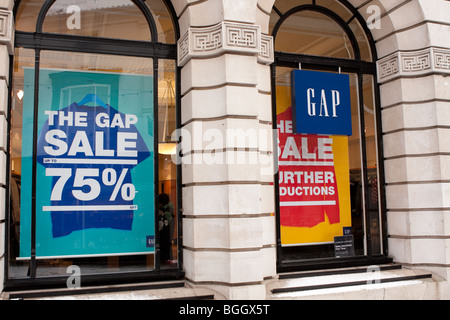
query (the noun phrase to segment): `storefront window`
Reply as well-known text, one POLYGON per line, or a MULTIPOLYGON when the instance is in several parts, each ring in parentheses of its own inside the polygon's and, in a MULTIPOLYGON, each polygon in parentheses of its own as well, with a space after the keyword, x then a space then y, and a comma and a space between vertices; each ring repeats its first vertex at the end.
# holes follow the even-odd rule
POLYGON ((290 8, 285 1, 276 2, 271 17, 271 29, 275 39, 275 76, 273 80, 274 108, 278 133, 278 171, 276 178, 277 215, 280 231, 279 264, 297 262, 301 263, 313 259, 335 259, 353 257, 375 256, 383 253, 382 212, 382 197, 379 187, 381 178, 379 156, 380 152, 378 131, 377 90, 374 81, 375 69, 372 60, 373 52, 357 16, 357 12, 353 12, 341 1, 321 0, 296 2, 290 8), (310 122, 312 118, 330 119, 321 127, 311 129, 298 119, 303 109, 310 122), (349 125, 345 132, 332 133, 331 126, 337 125, 340 130, 347 121, 349 125), (347 115, 337 114, 344 106, 349 109, 347 115), (295 82, 303 82, 300 86, 295 82))
MULTIPOLYGON (((11 201, 8 262, 8 279, 36 279, 52 277, 67 277, 67 266, 77 265, 84 275, 133 273, 146 271, 177 270, 178 264, 177 166, 166 159, 173 152, 175 144, 168 133, 176 129, 177 79, 175 55, 157 56, 152 53, 138 53, 139 47, 135 41, 156 39, 140 10, 133 1, 97 1, 95 7, 87 7, 87 2, 79 1, 84 29, 73 32, 65 24, 68 18, 66 7, 77 2, 55 1, 48 12, 43 24, 42 47, 35 51, 33 41, 27 41, 29 21, 35 20, 40 9, 36 1, 22 1, 18 9, 18 25, 23 26, 17 33, 16 42, 23 44, 15 50, 11 101, 10 196, 11 201), (95 43, 95 39, 80 37, 78 48, 67 45, 67 50, 55 49, 45 39, 47 32, 81 36, 116 38, 117 42, 98 47, 102 53, 84 52, 84 44, 95 43), (135 48, 117 52, 117 45, 127 48, 127 42, 120 39, 134 40, 135 48)), ((165 22, 161 34, 167 32, 169 40, 176 34, 165 22)))
POLYGON ((345 58, 349 59, 354 58, 353 48, 347 35, 337 23, 323 14, 310 11, 303 11, 289 16, 281 26, 277 34, 275 45, 277 50, 285 52, 341 58, 345 58))

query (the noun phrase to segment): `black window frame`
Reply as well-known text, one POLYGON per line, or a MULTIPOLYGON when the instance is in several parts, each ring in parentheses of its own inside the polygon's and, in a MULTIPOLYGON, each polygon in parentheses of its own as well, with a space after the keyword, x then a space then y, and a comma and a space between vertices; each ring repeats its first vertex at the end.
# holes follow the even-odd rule
MULTIPOLYGON (((42 50, 117 55, 149 58, 153 59, 154 76, 158 77, 158 63, 160 59, 171 60, 175 61, 175 70, 176 86, 175 90, 176 128, 181 128, 180 95, 180 69, 177 64, 177 47, 176 43, 180 36, 180 30, 175 10, 170 0, 162 0, 170 14, 175 35, 175 44, 158 43, 158 34, 155 22, 151 13, 144 0, 131 0, 142 13, 148 24, 151 36, 151 41, 141 41, 58 34, 41 32, 47 12, 57 0, 46 0, 42 6, 37 17, 35 32, 15 31, 14 48, 22 48, 35 50, 35 84, 39 81, 40 54, 42 50)), ((37 264, 36 255, 36 171, 37 121, 39 86, 35 85, 34 100, 32 191, 31 254, 29 276, 25 278, 9 278, 8 272, 9 268, 10 236, 10 194, 9 190, 10 180, 10 141, 8 138, 7 167, 6 217, 5 240, 5 291, 66 287, 67 276, 36 277, 37 264)), ((182 221, 181 165, 177 164, 176 169, 177 222, 178 267, 168 269, 161 269, 159 242, 155 242, 155 266, 153 270, 145 271, 125 271, 110 273, 106 272, 93 275, 83 275, 82 286, 96 286, 100 285, 145 282, 181 279, 184 277, 182 243, 182 221)), ((154 133, 154 169, 155 201, 157 200, 159 179, 158 135, 154 133)), ((154 132, 158 133, 158 81, 154 81, 153 87, 154 97, 154 132)), ((11 129, 11 106, 12 86, 10 86, 8 105, 8 137, 11 129)), ((13 74, 14 56, 10 56, 10 68, 9 83, 13 82, 13 74)), ((13 11, 14 19, 22 1, 18 0, 15 4, 13 11)), ((155 225, 157 225, 157 210, 155 206, 155 225)), ((155 228, 155 238, 158 239, 158 228, 155 228)))
MULTIPOLYGON (((274 62, 271 67, 272 105, 273 129, 277 131, 276 92, 276 67, 302 68, 336 72, 338 71, 352 73, 357 75, 359 106, 359 123, 361 128, 365 127, 363 96, 363 75, 369 75, 373 76, 375 120, 376 118, 376 128, 377 159, 379 176, 380 216, 382 253, 378 254, 372 254, 370 223, 365 224, 365 238, 367 250, 367 255, 347 258, 328 258, 297 260, 285 260, 282 253, 279 193, 279 175, 276 171, 274 178, 276 225, 277 271, 284 272, 298 270, 305 270, 326 269, 330 268, 367 265, 390 262, 393 260, 388 257, 388 249, 384 165, 381 119, 380 89, 377 80, 377 70, 376 66, 377 54, 375 42, 365 20, 353 6, 345 0, 336 0, 348 9, 352 14, 351 18, 345 21, 336 13, 325 7, 318 5, 315 0, 311 0, 311 4, 305 4, 294 7, 283 13, 276 7, 277 3, 274 3, 273 12, 279 17, 272 31, 272 35, 275 43, 278 30, 286 19, 296 13, 309 11, 323 14, 338 24, 347 35, 354 51, 354 59, 348 59, 300 54, 278 51, 274 52, 274 62), (372 60, 371 62, 362 60, 358 43, 349 25, 356 18, 367 37, 372 60)), ((369 203, 367 158, 366 147, 366 138, 364 130, 360 130, 362 166, 362 176, 364 180, 364 213, 366 221, 370 221, 368 203, 369 203)), ((274 152, 274 161, 278 168, 278 158, 274 152)))

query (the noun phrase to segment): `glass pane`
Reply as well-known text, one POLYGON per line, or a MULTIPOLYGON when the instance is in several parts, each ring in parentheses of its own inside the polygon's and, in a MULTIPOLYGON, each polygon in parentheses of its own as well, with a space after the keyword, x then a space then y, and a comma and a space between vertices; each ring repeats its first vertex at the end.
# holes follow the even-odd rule
POLYGON ((372 250, 372 254, 380 254, 382 241, 380 236, 381 232, 380 227, 380 223, 381 219, 380 214, 379 196, 377 145, 377 135, 376 126, 375 109, 373 85, 373 76, 364 74, 363 79, 364 114, 366 142, 366 151, 368 174, 367 190, 368 194, 368 207, 369 213, 372 250))
POLYGON ((350 74, 350 85, 353 135, 349 137, 345 136, 330 136, 293 133, 292 121, 291 98, 291 68, 278 67, 276 75, 276 91, 278 138, 279 185, 280 207, 281 237, 283 259, 292 260, 335 257, 334 246, 334 237, 350 234, 354 237, 355 255, 364 255, 364 218, 361 201, 361 185, 354 182, 354 176, 361 176, 361 148, 360 150, 357 75, 350 74), (332 158, 325 158, 321 151, 321 143, 327 146, 332 154, 332 158))
POLYGON ((30 229, 29 225, 21 229, 27 221, 22 220, 21 207, 31 207, 31 198, 25 199, 20 196, 22 192, 31 192, 31 186, 24 186, 21 182, 22 175, 29 174, 26 169, 22 171, 22 164, 26 163, 26 168, 31 162, 31 151, 22 149, 22 142, 31 143, 33 135, 27 134, 30 123, 24 123, 23 110, 23 104, 33 103, 33 95, 24 95, 25 91, 33 91, 34 85, 34 79, 29 79, 34 77, 34 50, 16 48, 14 58, 14 62, 11 107, 11 147, 10 152, 11 156, 10 199, 11 203, 10 218, 10 225, 9 276, 12 278, 21 278, 29 275, 29 260, 25 259, 20 259, 20 250, 25 247, 30 248, 30 243, 21 242, 21 238, 30 238, 30 229), (25 80, 25 70, 30 74, 25 80))
POLYGON ((172 44, 176 42, 174 29, 172 19, 170 14, 162 0, 154 0, 150 1, 145 1, 150 10, 154 18, 157 27, 158 35, 158 42, 163 43, 172 43, 172 44))
POLYGON ((359 22, 355 19, 350 22, 349 26, 354 34, 358 44, 360 50, 361 60, 368 61, 372 61, 372 54, 367 37, 359 22))
POLYGON ((44 21, 43 32, 84 36, 133 40, 147 41, 151 40, 150 30, 147 22, 143 14, 131 0, 104 0, 76 2, 72 0, 58 0, 50 8, 44 21))
POLYGON ((162 264, 171 265, 176 265, 177 259, 177 213, 175 209, 177 206, 177 169, 175 164, 172 160, 172 156, 176 154, 176 141, 172 141, 172 134, 176 128, 176 65, 175 61, 169 60, 159 60, 158 113, 158 124, 159 176, 159 200, 161 224, 160 225, 160 244, 161 260, 162 264))
POLYGON ((346 34, 335 21, 320 13, 309 11, 302 11, 291 16, 284 21, 276 36, 275 43, 275 50, 292 53, 350 59, 354 58, 354 54, 352 46, 346 34))
MULTIPOLYGON (((37 276, 67 275, 67 266, 79 265, 82 274, 117 271, 153 270, 154 266, 155 228, 155 204, 153 121, 154 116, 153 95, 153 59, 64 52, 42 51, 39 85, 39 97, 36 229, 36 253, 38 260, 37 276)), ((19 221, 10 227, 18 232, 11 234, 13 246, 11 264, 11 277, 26 277, 31 245, 31 159, 34 92, 33 50, 16 49, 14 70, 11 163, 12 173, 20 183, 20 191, 11 194, 11 200, 16 204, 11 216, 19 216, 19 221)))
POLYGON ((324 7, 332 11, 342 18, 344 21, 348 21, 353 15, 350 10, 349 10, 338 0, 316 0, 316 5, 324 7))
POLYGON ((285 13, 289 10, 293 8, 298 6, 307 4, 310 5, 313 3, 313 0, 278 0, 276 1, 275 1, 274 5, 280 12, 284 14, 285 13))
POLYGON ((31 32, 36 32, 36 26, 37 18, 39 14, 41 8, 45 1, 46 0, 22 0, 16 14, 16 21, 15 19, 16 30, 31 32))

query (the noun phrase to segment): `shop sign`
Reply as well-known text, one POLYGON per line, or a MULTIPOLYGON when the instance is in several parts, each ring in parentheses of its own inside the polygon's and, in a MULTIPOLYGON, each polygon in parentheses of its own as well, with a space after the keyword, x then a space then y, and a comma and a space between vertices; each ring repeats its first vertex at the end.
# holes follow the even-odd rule
MULTIPOLYGON (((154 192, 153 127, 152 123, 153 115, 153 78, 149 76, 127 75, 111 73, 88 72, 42 69, 40 73, 40 84, 37 151, 36 218, 36 256, 47 257, 149 253, 154 251, 154 245, 150 245, 154 238, 154 192)), ((25 70, 25 90, 23 124, 21 227, 21 257, 30 257, 31 229, 32 160, 31 156, 32 142, 30 135, 33 121, 34 70, 25 70)))
POLYGON ((293 70, 291 76, 292 85, 293 125, 294 133, 313 134, 342 135, 352 136, 350 91, 349 75, 301 70, 293 70))

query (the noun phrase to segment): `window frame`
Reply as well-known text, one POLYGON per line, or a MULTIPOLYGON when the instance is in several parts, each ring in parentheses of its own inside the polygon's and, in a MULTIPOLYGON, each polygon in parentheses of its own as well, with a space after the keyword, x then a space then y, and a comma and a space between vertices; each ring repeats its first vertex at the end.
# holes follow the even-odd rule
MULTIPOLYGON (((377 70, 376 66, 377 56, 375 43, 364 19, 354 7, 345 0, 336 0, 350 11, 353 15, 349 20, 345 21, 336 13, 325 7, 316 4, 316 0, 312 0, 310 4, 305 4, 294 7, 284 13, 277 9, 275 1, 272 12, 279 16, 272 31, 275 44, 277 34, 284 21, 296 13, 308 11, 322 14, 330 18, 338 24, 350 39, 354 53, 355 59, 348 59, 300 54, 278 51, 274 52, 274 62, 271 67, 272 103, 273 130, 277 130, 276 91, 276 67, 301 68, 311 68, 317 70, 354 73, 357 77, 359 112, 359 122, 360 128, 365 128, 364 109, 363 80, 364 74, 373 76, 374 113, 376 125, 376 140, 379 186, 380 205, 379 210, 379 229, 381 234, 380 245, 381 254, 372 254, 371 231, 369 222, 369 203, 366 137, 364 130, 360 130, 359 138, 362 163, 361 173, 364 178, 363 190, 364 198, 365 235, 366 255, 347 258, 328 258, 297 260, 290 261, 283 259, 281 237, 279 181, 279 175, 276 171, 274 178, 277 250, 277 268, 278 272, 297 270, 308 270, 324 268, 341 267, 382 263, 392 261, 387 257, 388 252, 386 205, 384 174, 384 165, 381 120, 380 88, 377 82, 377 70), (358 21, 366 36, 371 52, 372 61, 362 61, 358 43, 349 25, 354 19, 358 21)), ((274 160, 278 167, 278 158, 274 152, 274 160)))
MULTIPOLYGON (((35 83, 38 83, 40 71, 40 54, 42 50, 55 51, 66 51, 88 53, 152 58, 153 62, 154 77, 158 78, 158 63, 160 59, 171 60, 175 61, 175 118, 176 128, 181 128, 180 99, 180 69, 177 65, 177 47, 176 42, 181 35, 174 8, 169 0, 163 0, 165 6, 170 14, 175 35, 175 44, 168 44, 158 42, 156 25, 150 10, 143 0, 132 0, 145 17, 149 26, 152 41, 141 41, 81 36, 47 33, 42 32, 46 14, 56 0, 46 0, 40 9, 37 19, 35 32, 15 31, 15 47, 35 50, 35 83)), ((36 242, 36 173, 37 159, 36 150, 38 134, 37 118, 39 87, 35 85, 34 98, 33 155, 31 245, 31 255, 29 271, 29 276, 25 278, 9 278, 10 250, 10 193, 8 187, 6 194, 6 221, 7 227, 5 231, 6 242, 5 255, 5 290, 30 289, 66 286, 67 276, 36 277, 37 261, 35 252, 36 242)), ((176 187, 177 205, 176 209, 178 264, 177 268, 162 270, 159 255, 159 244, 155 243, 155 265, 153 270, 145 271, 121 271, 112 273, 107 271, 93 275, 83 275, 83 285, 98 285, 116 283, 129 283, 147 281, 157 281, 182 278, 184 274, 183 269, 181 209, 182 205, 181 180, 181 165, 176 164, 176 187)), ((154 81, 153 86, 154 98, 154 171, 155 199, 157 199, 159 191, 158 122, 158 81, 154 81)), ((10 153, 7 152, 7 185, 9 186, 11 172, 10 163, 10 153)), ((13 81, 14 56, 10 56, 10 67, 9 84, 13 81)), ((8 105, 8 119, 11 119, 11 106, 12 86, 10 86, 8 105)), ((15 16, 22 1, 16 1, 13 11, 15 16)), ((158 208, 155 205, 155 227, 158 217, 157 212, 158 208)), ((8 120, 8 135, 11 128, 11 120, 8 120)), ((155 228, 155 235, 158 235, 158 228, 155 228)), ((8 152, 10 149, 10 143, 8 139, 8 152)))

